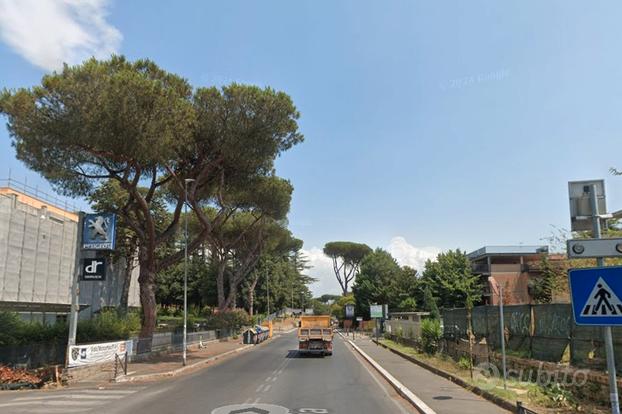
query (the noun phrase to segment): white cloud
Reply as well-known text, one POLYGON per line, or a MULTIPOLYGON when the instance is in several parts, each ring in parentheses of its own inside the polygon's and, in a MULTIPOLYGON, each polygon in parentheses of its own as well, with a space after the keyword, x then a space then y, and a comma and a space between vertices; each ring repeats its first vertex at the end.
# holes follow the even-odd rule
MULTIPOLYGON (((335 277, 331 259, 323 254, 322 248, 314 247, 310 249, 303 249, 302 252, 308 260, 308 265, 311 267, 305 272, 309 275, 319 280, 310 286, 314 296, 319 296, 326 293, 337 294, 341 294, 341 289, 335 277)), ((420 272, 424 270, 425 261, 428 259, 434 259, 442 250, 436 247, 416 247, 408 243, 404 237, 398 236, 392 238, 386 249, 398 262, 401 266, 409 266, 416 269, 420 272)))
POLYGON ((106 21, 108 0, 0 0, 0 38, 19 54, 33 64, 49 71, 62 68, 62 63, 75 64, 93 56, 97 58, 106 58, 117 51, 123 35, 106 21))
POLYGON ((313 295, 317 297, 323 294, 341 294, 341 289, 338 283, 333 269, 332 260, 323 253, 322 249, 315 247, 308 250, 304 249, 302 251, 308 261, 308 265, 310 268, 306 270, 306 274, 319 280, 310 286, 313 295))
POLYGON ((400 265, 412 267, 420 272, 424 270, 426 260, 435 258, 441 251, 441 249, 436 247, 416 247, 408 243, 404 237, 398 236, 392 238, 386 250, 397 260, 400 265))

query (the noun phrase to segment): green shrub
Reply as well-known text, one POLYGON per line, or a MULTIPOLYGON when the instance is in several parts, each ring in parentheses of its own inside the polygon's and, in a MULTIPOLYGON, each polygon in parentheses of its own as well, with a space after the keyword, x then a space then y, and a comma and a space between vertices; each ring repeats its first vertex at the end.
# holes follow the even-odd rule
POLYGON ((439 320, 435 319, 424 319, 421 324, 421 345, 423 351, 429 354, 434 354, 438 351, 440 343, 442 336, 442 332, 439 320))
POLYGON ((19 318, 17 314, 10 312, 0 312, 0 326, 3 329, 0 329, 0 346, 12 345, 20 342, 18 338, 21 327, 23 323, 19 318))
POLYGON ((66 339, 68 334, 68 329, 66 323, 57 323, 53 325, 48 325, 37 322, 28 322, 21 320, 17 314, 12 312, 0 312, 0 346, 23 344, 47 342, 51 342, 61 339, 66 339))
POLYGON ((86 320, 78 322, 77 335, 77 343, 96 342, 110 340, 115 340, 128 339, 132 333, 137 332, 140 328, 140 318, 139 313, 131 312, 124 316, 119 316, 115 310, 105 310, 91 320, 86 320))
POLYGON ((252 317, 247 312, 242 309, 236 309, 229 311, 223 312, 209 316, 206 323, 208 329, 221 329, 238 330, 242 327, 252 325, 254 322, 252 317))
POLYGON ((471 360, 470 358, 466 356, 462 356, 457 363, 458 367, 461 369, 465 370, 469 370, 471 367, 471 360))

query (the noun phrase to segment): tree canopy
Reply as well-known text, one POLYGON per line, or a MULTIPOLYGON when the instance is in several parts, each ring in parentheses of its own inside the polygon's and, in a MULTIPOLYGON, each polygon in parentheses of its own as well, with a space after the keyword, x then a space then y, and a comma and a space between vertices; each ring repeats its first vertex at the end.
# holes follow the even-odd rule
POLYGON ((431 291, 439 306, 443 308, 472 307, 475 303, 481 299, 482 291, 479 276, 473 274, 471 270, 471 265, 464 251, 457 249, 441 253, 437 255, 436 260, 427 260, 425 266, 421 281, 423 288, 431 291))
POLYGON ((369 317, 369 305, 374 304, 387 304, 392 311, 401 310, 405 311, 414 310, 416 303, 414 296, 418 283, 416 273, 411 267, 400 267, 396 260, 386 250, 376 249, 362 260, 359 274, 353 287, 353 291, 357 307, 357 313, 369 317))
POLYGON ((142 336, 151 336, 156 322, 156 274, 183 259, 183 249, 159 249, 176 238, 186 196, 199 229, 187 245, 190 253, 201 246, 234 211, 252 207, 269 215, 282 216, 289 209, 289 195, 279 201, 270 197, 271 186, 284 187, 283 181, 274 180, 274 160, 280 154, 303 140, 297 125, 299 114, 288 95, 269 88, 233 84, 219 88, 193 88, 185 79, 161 69, 151 60, 129 61, 120 55, 106 61, 91 59, 78 66, 65 66, 62 71, 43 76, 42 83, 29 89, 5 90, 0 94, 0 112, 8 117, 8 129, 19 160, 47 179, 58 191, 66 195, 94 197, 102 184, 115 182, 119 189, 111 206, 137 238, 140 267, 140 294, 143 311, 142 336), (168 214, 162 222, 157 213, 161 200, 166 200, 168 214), (254 189, 262 186, 268 187, 260 199, 254 189), (209 206, 216 212, 209 216, 209 206))
POLYGON ((323 252, 332 259, 335 275, 342 289, 343 294, 347 295, 350 284, 355 278, 359 270, 359 266, 364 257, 373 250, 365 244, 345 241, 333 241, 325 244, 323 252))

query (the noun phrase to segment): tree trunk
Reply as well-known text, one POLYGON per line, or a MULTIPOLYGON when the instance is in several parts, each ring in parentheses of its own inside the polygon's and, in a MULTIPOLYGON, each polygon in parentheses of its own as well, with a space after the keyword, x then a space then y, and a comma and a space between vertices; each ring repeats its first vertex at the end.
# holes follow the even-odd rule
POLYGON ((248 295, 249 307, 249 315, 252 317, 254 314, 254 290, 249 289, 248 295))
POLYGON ((253 316, 254 312, 254 300, 255 294, 254 296, 255 289, 259 279, 259 275, 257 274, 249 287, 248 295, 249 305, 249 312, 250 316, 253 316))
POLYGON ((123 282, 121 295, 120 299, 119 310, 120 315, 126 315, 128 311, 129 303, 129 293, 131 282, 132 274, 134 267, 134 261, 135 259, 133 255, 125 258, 125 265, 123 269, 123 282))
POLYGON ((230 281, 229 288, 229 292, 228 307, 232 309, 235 309, 237 305, 237 285, 231 276, 230 281))
POLYGON ((218 309, 221 311, 225 310, 226 304, 225 292, 224 285, 226 262, 222 260, 218 262, 217 271, 217 289, 218 309))
POLYGON ((155 260, 150 258, 145 249, 141 249, 139 257, 140 271, 139 277, 140 293, 140 299, 143 313, 142 320, 142 325, 140 335, 141 338, 151 338, 155 329, 157 316, 156 297, 155 293, 156 287, 156 281, 155 260))
POLYGON ((470 376, 473 380, 473 367, 474 363, 473 346, 474 338, 472 322, 472 307, 468 306, 466 307, 467 327, 467 333, 469 342, 469 346, 470 376))
POLYGON ((236 306, 237 287, 239 283, 236 280, 236 275, 231 273, 229 281, 229 291, 226 299, 221 310, 234 309, 236 306))

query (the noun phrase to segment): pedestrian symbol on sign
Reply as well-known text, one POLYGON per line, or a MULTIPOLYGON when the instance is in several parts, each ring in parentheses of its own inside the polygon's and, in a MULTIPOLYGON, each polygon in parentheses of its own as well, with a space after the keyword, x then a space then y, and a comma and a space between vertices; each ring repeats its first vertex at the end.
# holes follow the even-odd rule
POLYGON ((582 316, 586 317, 603 316, 615 316, 622 315, 622 302, 604 280, 600 277, 591 292, 583 308, 582 316))

